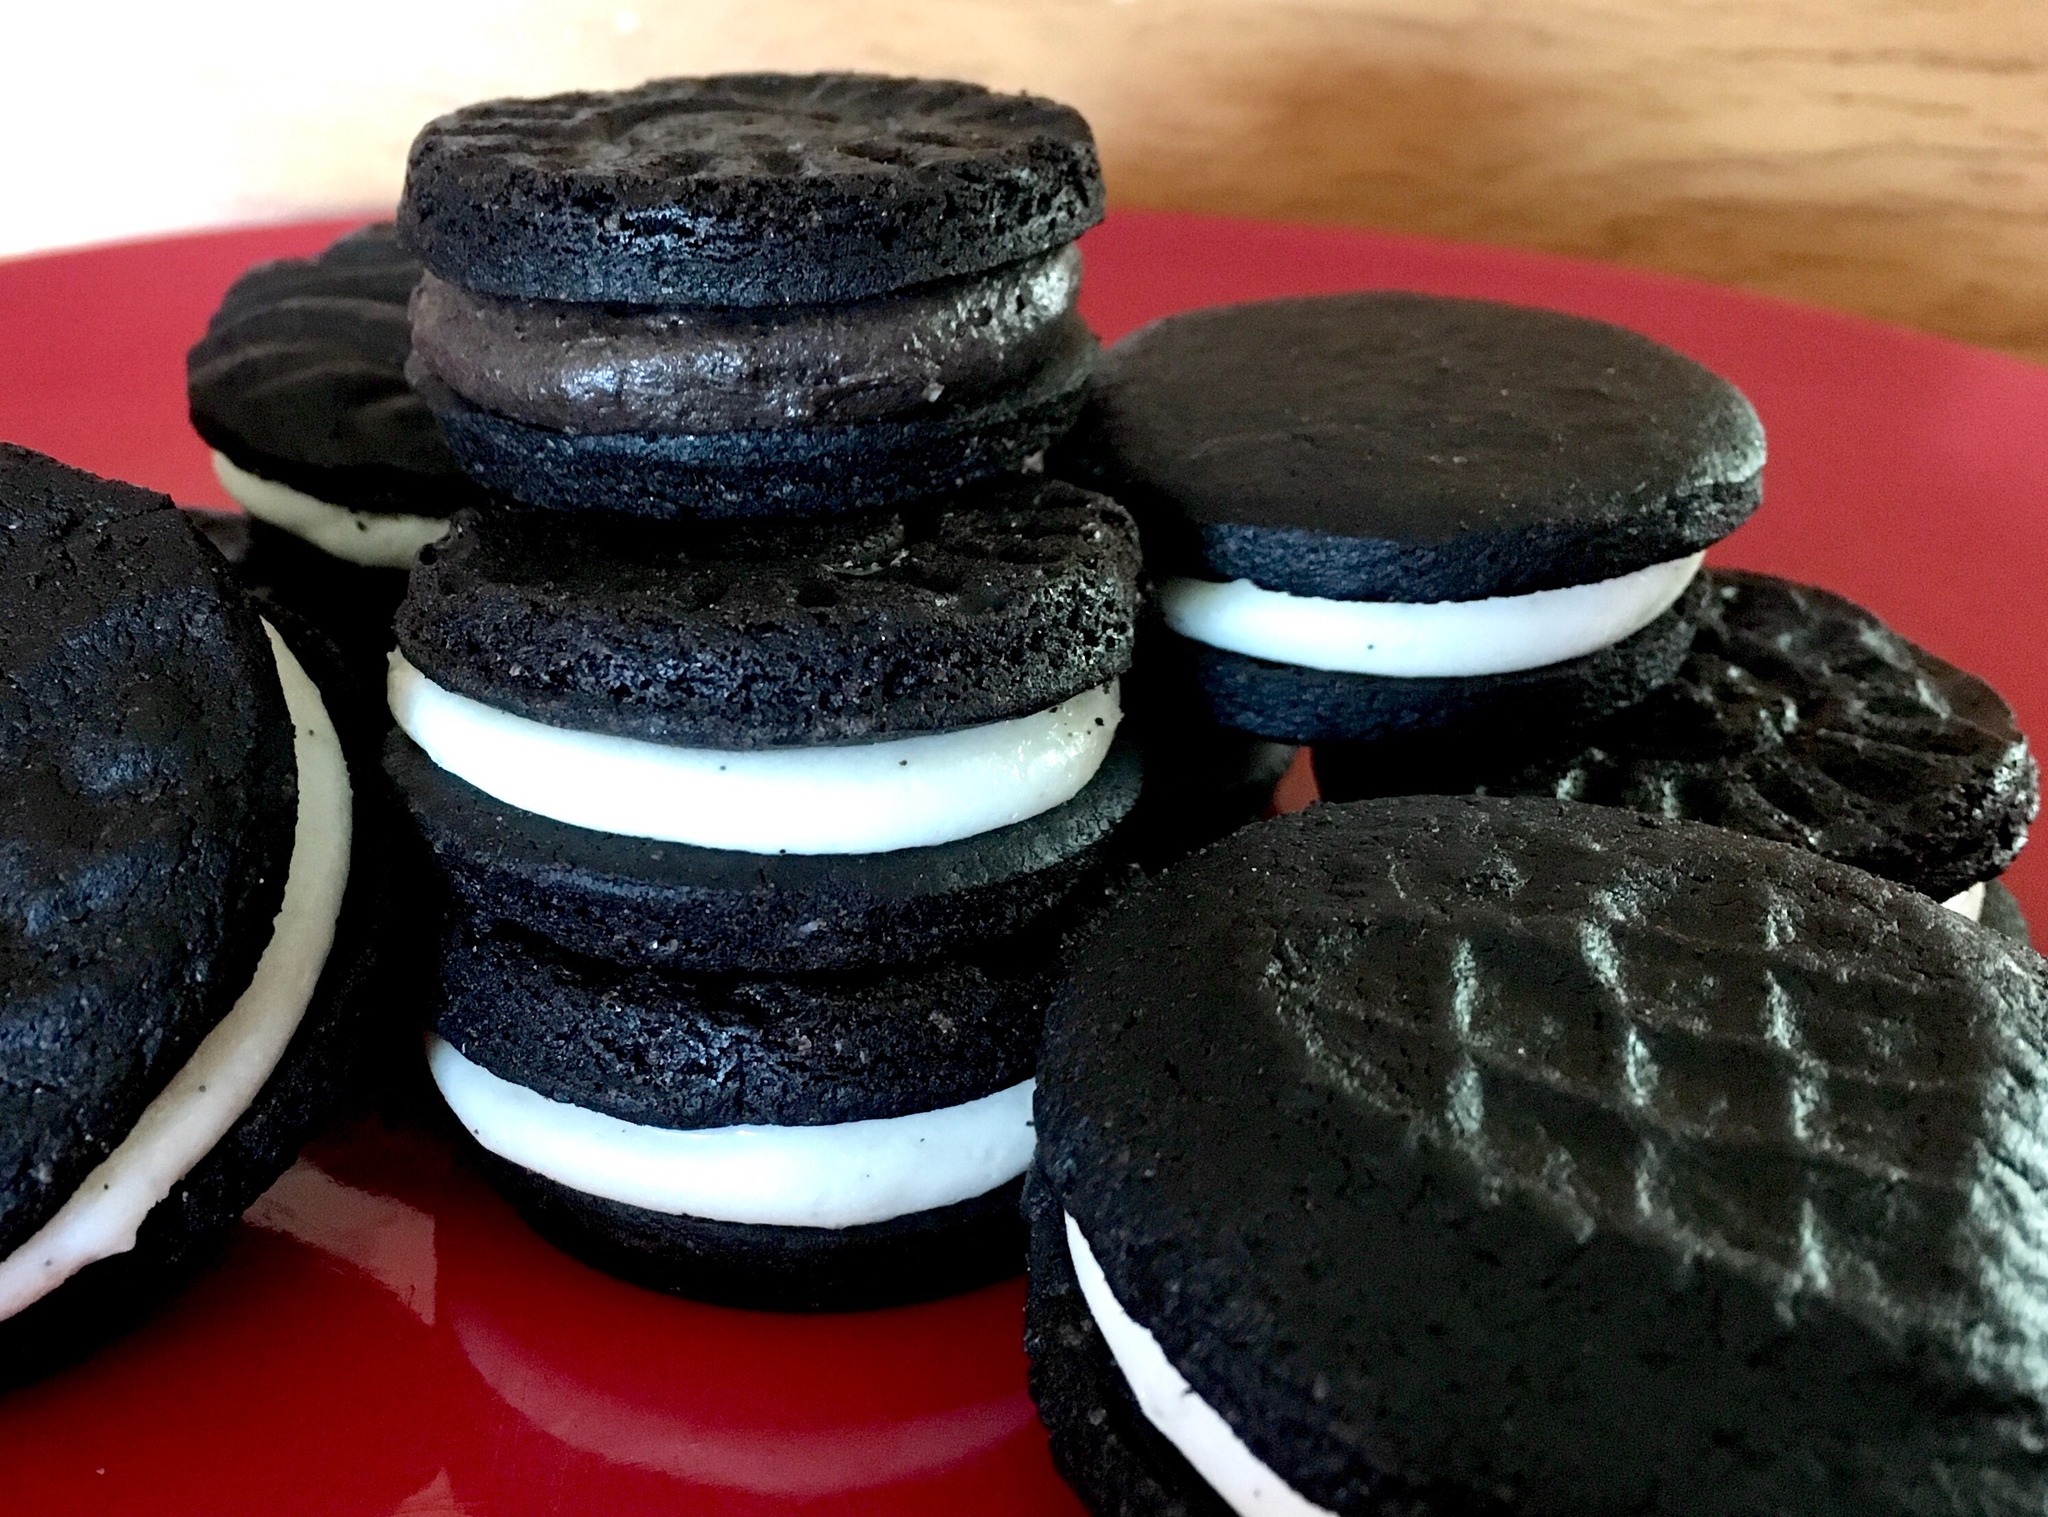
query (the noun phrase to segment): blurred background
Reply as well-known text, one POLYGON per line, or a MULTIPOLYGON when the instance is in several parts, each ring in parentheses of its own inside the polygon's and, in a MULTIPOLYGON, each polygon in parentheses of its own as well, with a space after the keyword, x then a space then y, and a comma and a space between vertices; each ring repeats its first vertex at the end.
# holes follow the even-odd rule
POLYGON ((315 6, 251 0, 14 2, 0 20, 0 128, 7 142, 0 255, 170 230, 340 210, 389 210, 413 131, 440 110, 488 95, 624 85, 661 73, 837 67, 949 75, 1050 94, 1080 107, 1095 124, 1115 204, 1340 222, 1583 254, 1780 293, 2048 360, 2048 5, 2041 0, 950 0, 362 0, 315 6))

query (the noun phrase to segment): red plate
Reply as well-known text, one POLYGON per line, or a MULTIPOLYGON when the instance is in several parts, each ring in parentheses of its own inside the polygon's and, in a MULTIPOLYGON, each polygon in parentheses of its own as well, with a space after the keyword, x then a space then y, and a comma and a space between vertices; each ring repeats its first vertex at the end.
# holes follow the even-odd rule
MULTIPOLYGON (((361 1125, 325 1138, 252 1212, 221 1265, 161 1319, 78 1370, 0 1400, 0 1509, 8 1512, 512 1517, 548 1513, 1075 1514, 1080 1508, 1053 1474, 1024 1389, 1017 1283, 929 1306, 862 1315, 793 1319, 708 1308, 647 1294, 584 1269, 540 1243, 430 1135, 361 1125)), ((2048 633, 2048 371, 1942 340, 1722 290, 1542 256, 1335 230, 1125 213, 1090 235, 1086 311, 1106 337, 1189 305, 1382 285, 1536 302, 1629 324, 1684 350, 1741 384, 1761 409, 1771 441, 1768 506, 1715 557, 1805 578, 1863 600, 1911 637, 1992 680, 2026 717, 2048 709, 2048 678, 2036 651, 2048 633)), ((256 259, 316 250, 344 228, 327 223, 185 238, 0 265, 0 436, 198 503, 224 503, 184 417, 182 355, 233 276, 256 259)), ((2031 912, 2048 907, 2042 867, 2022 862, 2012 880, 2031 912)))

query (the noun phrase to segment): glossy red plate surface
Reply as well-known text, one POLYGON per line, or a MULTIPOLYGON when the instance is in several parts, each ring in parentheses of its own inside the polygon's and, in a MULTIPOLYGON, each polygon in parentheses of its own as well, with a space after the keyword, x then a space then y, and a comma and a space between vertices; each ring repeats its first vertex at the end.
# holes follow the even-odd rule
MULTIPOLYGON (((586 1270, 537 1241, 431 1134, 360 1123, 326 1137, 255 1207, 219 1266, 157 1322, 77 1370, 0 1400, 0 1512, 198 1514, 728 1514, 1075 1514, 1080 1508, 1052 1472, 1024 1387, 1018 1283, 932 1306, 861 1315, 796 1319, 702 1307, 645 1293, 586 1270)), ((1089 236, 1086 311, 1106 338, 1173 309, 1232 300, 1385 285, 1541 303, 1629 324, 1683 349, 1738 382, 1760 407, 1770 435, 1767 506, 1716 558, 1802 577, 1863 600, 1912 637, 1993 680, 2027 720, 2048 709, 2048 370, 1916 334, 1720 290, 1552 258, 1335 230, 1126 213, 1089 236)), ((184 420, 182 356, 233 276, 256 259, 315 250, 343 228, 329 223, 177 239, 0 265, 0 436, 204 505, 225 503, 184 420)), ((2047 865, 2024 860, 2011 878, 2028 910, 2048 923, 2047 865)))

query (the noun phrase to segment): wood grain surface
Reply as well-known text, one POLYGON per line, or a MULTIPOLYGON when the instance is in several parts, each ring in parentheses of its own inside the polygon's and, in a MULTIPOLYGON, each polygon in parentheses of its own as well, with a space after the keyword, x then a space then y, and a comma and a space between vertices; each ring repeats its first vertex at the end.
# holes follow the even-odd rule
POLYGON ((1118 203, 1345 222, 1580 253, 1773 291, 2048 359, 2048 5, 2041 0, 1004 0, 510 0, 370 0, 318 10, 225 0, 175 7, 81 3, 8 23, 14 40, 0 55, 0 127, 9 131, 15 193, 0 211, 0 250, 190 224, 390 203, 413 129, 437 110, 489 94, 629 83, 660 72, 844 66, 962 76, 1068 99, 1094 121, 1118 203), (69 113, 67 153, 22 153, 69 113), (79 127, 74 95, 89 75, 99 114, 79 127))

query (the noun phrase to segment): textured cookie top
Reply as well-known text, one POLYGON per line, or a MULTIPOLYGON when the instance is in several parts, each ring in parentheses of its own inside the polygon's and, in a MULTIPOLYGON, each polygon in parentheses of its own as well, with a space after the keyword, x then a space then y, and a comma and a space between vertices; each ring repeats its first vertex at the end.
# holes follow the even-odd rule
POLYGON ((1381 747, 1317 757, 1335 795, 1452 787, 1499 795, 1551 795, 1702 821, 1809 849, 1944 899, 2005 869, 2022 847, 2039 801, 2038 766, 2006 703, 1987 684, 1900 637, 1868 612, 1837 595, 1768 576, 1716 570, 1690 656, 1676 679, 1641 704, 1605 721, 1561 752, 1494 744, 1403 760, 1381 747))
POLYGON ((1765 439, 1756 414, 1736 388, 1680 354, 1622 328, 1546 310, 1399 292, 1273 301, 1191 312, 1147 326, 1109 349, 1061 468, 1121 499, 1141 516, 1163 568, 1315 597, 1413 602, 1513 594, 1605 578, 1695 551, 1734 530, 1759 504, 1765 439))
POLYGON ((398 647, 415 666, 444 688, 548 724, 728 750, 833 742, 975 725, 1042 710, 1125 671, 1134 638, 1139 553, 1135 526, 1116 503, 1053 481, 1011 484, 920 508, 790 526, 657 529, 503 514, 461 516, 447 539, 423 552, 397 620, 398 647))
POLYGON ((486 293, 583 302, 751 306, 850 300, 1001 265, 1069 242, 1102 217, 1104 188, 1087 123, 1072 109, 1031 95, 1002 95, 967 83, 851 74, 755 74, 657 80, 625 92, 484 101, 431 121, 413 142, 398 219, 401 235, 443 279, 486 293))
POLYGON ((762 978, 676 976, 620 968, 562 953, 535 938, 500 932, 456 937, 445 954, 437 1031, 465 1056, 501 1077, 558 1100, 648 1126, 684 1129, 750 1124, 817 1125, 905 1115, 977 1099, 1031 1077, 1043 1011, 1058 973, 1043 951, 1008 963, 953 960, 913 969, 863 975, 762 978))
POLYGON ((281 899, 297 811, 292 732, 270 647, 256 614, 233 587, 225 565, 165 497, 77 472, 29 451, 0 444, 0 985, 0 1255, 27 1238, 126 1134, 139 1113, 248 985, 281 899))
POLYGON ((403 373, 409 349, 407 302, 422 273, 419 261, 398 247, 389 223, 352 233, 313 259, 288 259, 257 266, 232 285, 202 338, 188 354, 188 395, 193 423, 207 443, 248 471, 337 505, 369 511, 439 516, 481 499, 482 493, 459 470, 429 409, 409 388, 403 373))
POLYGON ((2048 1158, 2039 1142, 2048 1058, 2048 964, 1911 891, 1797 850, 1717 829, 1558 801, 1415 797, 1319 808, 1240 832, 1112 909, 1050 1018, 1037 1109, 1042 1161, 1124 1305, 1258 1455, 1316 1503, 1349 1511, 1432 1478, 1522 1511, 1896 1513, 2036 1510, 2048 1496, 2048 1324, 2036 1307, 2048 1282, 2048 1158))

